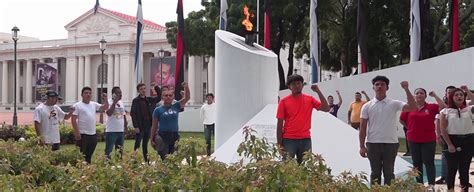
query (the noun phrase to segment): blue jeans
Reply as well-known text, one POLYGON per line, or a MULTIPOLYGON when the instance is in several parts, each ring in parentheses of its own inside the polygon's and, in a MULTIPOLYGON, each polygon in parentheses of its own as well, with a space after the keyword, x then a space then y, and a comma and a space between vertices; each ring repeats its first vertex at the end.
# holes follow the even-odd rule
POLYGON ((210 124, 212 125, 204 125, 204 130, 206 145, 207 152, 207 156, 210 156, 211 154, 211 139, 214 134, 215 128, 215 124, 210 124))
POLYGON ((286 156, 285 154, 283 158, 285 159, 289 158, 293 159, 296 154, 297 161, 300 165, 302 163, 304 152, 311 152, 312 147, 311 144, 311 140, 310 138, 302 139, 287 139, 283 138, 282 143, 283 147, 286 152, 286 156))
POLYGON ((114 145, 115 147, 115 148, 119 150, 120 156, 120 158, 122 158, 123 150, 124 136, 124 132, 106 132, 105 135, 106 146, 105 149, 105 154, 107 159, 110 159, 110 153, 112 152, 114 145))

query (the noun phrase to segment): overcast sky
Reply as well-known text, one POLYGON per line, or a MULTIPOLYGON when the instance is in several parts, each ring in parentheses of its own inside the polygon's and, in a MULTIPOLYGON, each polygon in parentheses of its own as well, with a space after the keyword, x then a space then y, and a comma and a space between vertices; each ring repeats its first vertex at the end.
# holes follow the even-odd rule
MULTIPOLYGON (((59 39, 67 38, 67 32, 63 27, 95 6, 95 0, 0 0, 0 32, 11 33, 12 26, 17 26, 20 30, 20 35, 39 38, 40 40, 59 39)), ((176 21, 177 16, 176 13, 177 0, 142 0, 143 14, 143 18, 164 26, 167 21, 176 21)), ((100 6, 107 9, 116 11, 130 15, 136 16, 138 0, 100 0, 100 6)), ((183 0, 184 14, 186 19, 188 12, 199 10, 203 8, 200 4, 202 0, 183 0)))

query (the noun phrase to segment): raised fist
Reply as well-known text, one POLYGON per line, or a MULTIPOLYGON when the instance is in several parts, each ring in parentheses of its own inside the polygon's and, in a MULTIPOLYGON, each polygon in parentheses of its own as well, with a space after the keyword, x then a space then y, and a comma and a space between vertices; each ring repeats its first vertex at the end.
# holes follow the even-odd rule
POLYGON ((408 81, 403 81, 400 83, 402 88, 405 89, 409 88, 408 87, 408 81))

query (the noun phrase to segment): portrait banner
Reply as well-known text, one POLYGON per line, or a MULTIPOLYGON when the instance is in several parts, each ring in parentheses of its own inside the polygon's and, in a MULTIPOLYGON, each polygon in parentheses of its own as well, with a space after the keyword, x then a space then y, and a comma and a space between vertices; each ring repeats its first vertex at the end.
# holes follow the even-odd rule
MULTIPOLYGON (((152 58, 151 60, 150 73, 150 86, 152 87, 157 86, 161 87, 165 86, 174 88, 175 86, 176 88, 174 75, 175 73, 175 67, 176 59, 173 55, 173 57, 166 57, 162 59, 158 58, 152 58)), ((152 92, 151 96, 156 96, 156 93, 152 92)))
POLYGON ((58 64, 56 63, 39 63, 35 65, 36 69, 35 68, 36 73, 35 80, 35 100, 38 102, 43 101, 45 98, 46 93, 50 90, 58 92, 58 83, 57 85, 58 79, 58 64))

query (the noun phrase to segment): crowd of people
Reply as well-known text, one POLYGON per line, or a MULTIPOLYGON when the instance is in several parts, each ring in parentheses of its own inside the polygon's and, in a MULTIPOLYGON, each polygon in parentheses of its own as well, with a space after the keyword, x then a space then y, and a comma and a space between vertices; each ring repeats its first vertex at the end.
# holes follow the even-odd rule
MULTIPOLYGON (((413 166, 419 173, 416 178, 416 182, 423 183, 423 165, 425 165, 429 189, 434 189, 434 185, 446 182, 449 191, 453 191, 456 173, 459 172, 461 188, 465 191, 471 186, 469 182, 469 168, 474 150, 473 106, 471 102, 466 102, 466 98, 474 101, 474 94, 465 86, 456 87, 448 85, 443 100, 434 91, 428 92, 422 88, 415 89, 414 95, 410 92, 408 81, 403 81, 399 84, 405 93, 407 102, 391 99, 387 96, 390 80, 384 76, 376 76, 372 81, 372 86, 375 96, 372 100, 364 91, 355 93, 355 101, 351 103, 348 112, 348 124, 359 132, 359 152, 362 157, 368 158, 371 169, 370 178, 370 184, 380 184, 383 176, 385 185, 390 185, 394 177, 394 166, 399 146, 397 121, 401 122, 406 128, 406 140, 411 151, 413 166), (443 147, 442 155, 442 176, 439 181, 435 181, 435 168, 434 164, 436 144, 438 143, 443 147), (436 100, 436 103, 427 103, 426 99, 428 95, 436 100), (366 101, 362 100, 362 94, 364 94, 366 101)), ((297 162, 301 163, 304 152, 311 151, 311 116, 313 109, 328 112, 337 117, 337 113, 342 103, 342 99, 338 91, 336 91, 339 100, 336 105, 332 96, 328 96, 327 100, 317 85, 312 85, 311 89, 318 95, 319 100, 302 92, 304 79, 299 75, 290 75, 287 81, 287 86, 292 93, 280 100, 277 111, 277 144, 284 155, 284 159, 296 157, 297 162)))
MULTIPOLYGON (((414 96, 410 90, 408 82, 403 80, 400 84, 407 98, 407 102, 391 99, 387 96, 390 80, 384 76, 377 76, 371 80, 375 96, 371 100, 365 91, 355 92, 355 100, 349 106, 347 123, 359 132, 360 156, 368 158, 371 167, 370 182, 380 184, 383 176, 385 185, 389 185, 394 178, 394 165, 399 146, 397 127, 397 120, 406 128, 406 140, 410 149, 414 167, 419 173, 415 181, 423 183, 423 165, 426 167, 429 188, 445 181, 449 191, 453 190, 455 177, 458 171, 461 186, 465 192, 470 187, 469 178, 469 168, 474 151, 473 105, 474 95, 466 86, 455 87, 450 85, 446 88, 444 97, 440 98, 434 91, 428 92, 422 88, 415 89, 414 96), (434 156, 437 142, 442 146, 442 178, 435 182, 434 156), (426 103, 427 96, 433 97, 437 103, 426 103), (361 100, 363 94, 366 100, 361 100)), ((82 100, 74 104, 67 114, 57 106, 58 94, 53 91, 47 91, 45 102, 36 107, 34 116, 35 128, 41 143, 51 145, 52 150, 58 150, 60 141, 58 123, 71 118, 76 144, 84 155, 86 162, 90 163, 97 144, 96 125, 96 110, 105 111, 108 117, 105 132, 105 155, 108 160, 114 147, 118 150, 121 158, 125 132, 129 130, 125 108, 122 102, 122 91, 118 86, 112 89, 112 98, 108 101, 106 93, 102 94, 103 105, 91 100, 92 88, 84 87, 81 92, 82 100)), ((136 85, 138 96, 133 99, 130 113, 135 133, 135 141, 134 150, 138 150, 142 144, 144 160, 148 163, 148 140, 163 160, 176 149, 175 143, 179 140, 179 112, 183 110, 190 97, 188 83, 183 83, 182 97, 179 101, 175 100, 175 91, 173 87, 164 86, 160 88, 155 86, 156 97, 146 97, 147 88, 145 84, 136 85)), ((302 163, 304 152, 311 151, 311 116, 313 109, 328 112, 336 117, 342 103, 342 97, 337 90, 338 101, 335 105, 333 96, 325 97, 317 85, 312 85, 311 89, 318 95, 319 100, 302 92, 304 79, 299 75, 290 75, 286 83, 291 93, 279 101, 277 112, 277 143, 285 159, 296 157, 298 163, 302 163)), ((211 140, 215 127, 215 111, 214 94, 209 93, 199 113, 203 121, 207 155, 211 155, 211 140)))
MULTIPOLYGON (((111 159, 110 155, 115 147, 118 152, 119 158, 122 158, 124 142, 125 136, 128 130, 127 112, 122 101, 122 92, 120 87, 113 87, 111 91, 113 97, 109 100, 106 93, 101 94, 103 105, 92 100, 92 89, 89 87, 84 87, 81 91, 82 100, 72 105, 69 109, 69 113, 64 112, 57 104, 59 95, 53 91, 47 91, 45 102, 41 103, 36 107, 34 115, 34 123, 36 132, 40 139, 40 144, 51 146, 51 150, 60 150, 60 144, 59 123, 70 118, 77 146, 83 154, 86 162, 90 164, 97 145, 96 122, 96 111, 106 112, 107 120, 105 124, 105 156, 107 160, 111 159)), ((136 86, 138 96, 133 99, 130 112, 132 123, 135 133, 135 139, 134 150, 138 150, 142 146, 143 155, 145 162, 149 162, 148 151, 149 140, 151 139, 151 145, 158 153, 163 160, 175 151, 175 145, 179 138, 179 128, 178 124, 179 112, 183 111, 184 107, 190 98, 189 86, 185 82, 181 85, 185 88, 181 93, 181 99, 176 102, 174 87, 165 86, 161 87, 156 86, 154 87, 157 97, 150 97, 146 96, 147 88, 145 84, 141 83, 136 86)), ((214 134, 215 112, 214 95, 209 93, 205 102, 201 109, 201 117, 203 120, 204 132, 207 145, 207 155, 211 155, 211 141, 214 134)))

